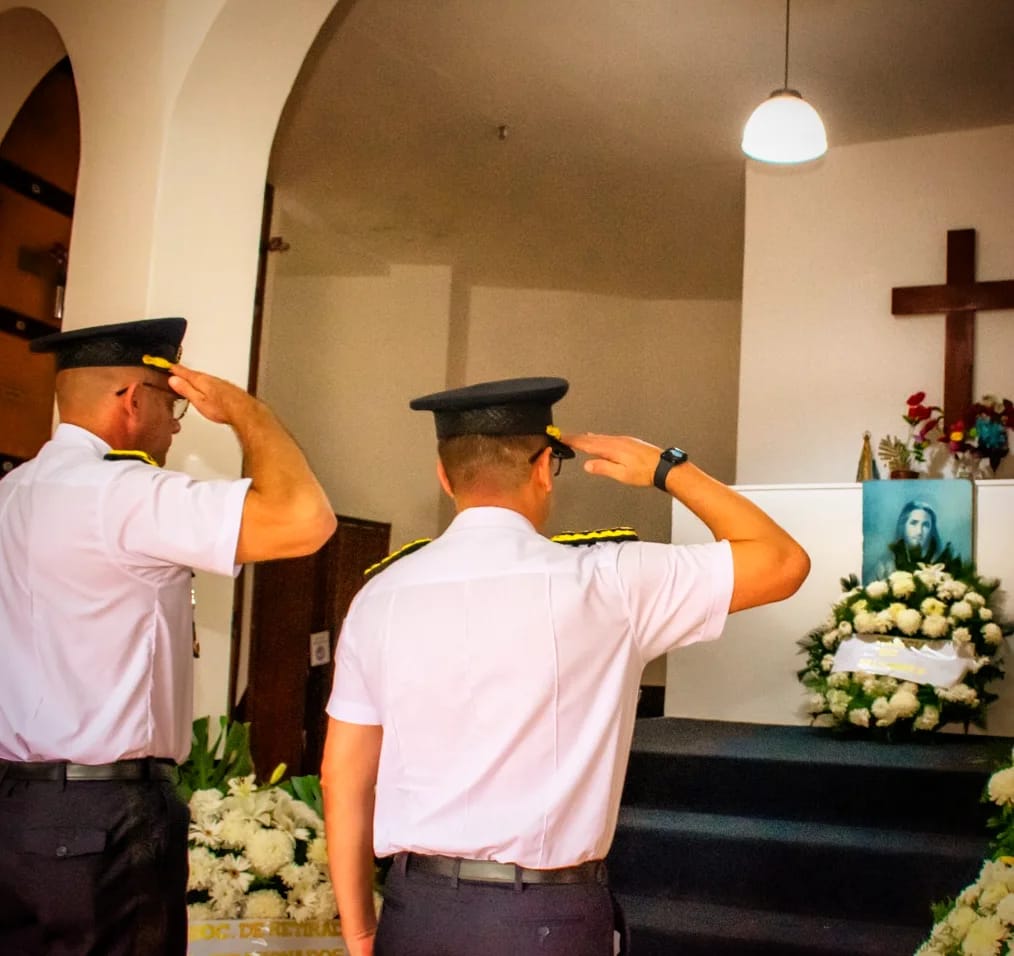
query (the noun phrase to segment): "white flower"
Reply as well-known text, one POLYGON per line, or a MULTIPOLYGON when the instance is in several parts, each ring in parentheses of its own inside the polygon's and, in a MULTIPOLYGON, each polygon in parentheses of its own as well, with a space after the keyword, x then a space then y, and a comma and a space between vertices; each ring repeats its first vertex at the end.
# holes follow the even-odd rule
POLYGON ((914 728, 920 730, 932 730, 939 722, 939 709, 928 704, 916 718, 913 724, 914 728))
POLYGON ((878 628, 878 624, 876 615, 867 611, 859 611, 854 618, 854 626, 856 633, 863 634, 876 633, 878 628))
POLYGON ((962 945, 962 953, 966 956, 996 956, 999 952, 999 944, 1007 936, 1007 929, 999 918, 994 915, 978 918, 969 928, 962 945))
POLYGON ((286 916, 286 906, 285 901, 277 891, 270 889, 253 890, 245 899, 244 904, 243 918, 250 919, 280 919, 286 916))
POLYGON ((845 671, 840 671, 831 674, 828 678, 827 682, 828 688, 842 688, 847 686, 852 680, 852 673, 845 671))
POLYGON ((920 629, 922 622, 922 616, 918 610, 907 608, 898 613, 897 618, 897 626, 905 635, 912 635, 917 633, 920 629))
POLYGON ((921 603, 919 608, 924 615, 943 615, 946 610, 946 605, 941 601, 933 597, 927 597, 921 603))
POLYGON ((920 706, 919 702, 914 692, 905 689, 904 685, 894 693, 890 699, 889 704, 892 710, 896 713, 898 717, 907 718, 914 716, 918 711, 920 706))
POLYGON ((923 621, 921 629, 922 633, 931 638, 942 638, 947 634, 950 628, 950 623, 947 618, 939 615, 927 616, 923 621))
POLYGON ((968 591, 964 596, 965 602, 976 608, 984 607, 987 598, 977 592, 973 591, 968 591))
POLYGON ((276 873, 280 868, 293 860, 294 842, 291 836, 283 830, 275 829, 261 829, 252 835, 246 846, 246 855, 255 872, 262 876, 270 876, 276 873))
POLYGON ((997 916, 1009 925, 1014 925, 1014 893, 1009 893, 997 904, 996 911, 997 916))
POLYGON ((915 590, 915 580, 912 573, 903 571, 896 571, 889 575, 888 580, 893 595, 902 598, 907 596, 915 590))
POLYGON ((986 642, 993 645, 1000 645, 1003 636, 1001 628, 997 624, 990 622, 983 626, 982 633, 983 637, 986 642))
POLYGON ((960 645, 969 643, 971 639, 970 631, 965 627, 956 627, 951 634, 951 639, 955 644, 960 645))
POLYGON ((237 809, 227 809, 223 815, 219 834, 222 843, 231 847, 242 849, 250 839, 260 828, 256 822, 250 819, 246 813, 237 809))
POLYGON ((246 776, 233 778, 228 781, 228 791, 230 796, 251 796, 256 790, 255 777, 254 773, 246 776))
POLYGON ((936 589, 936 593, 939 598, 946 601, 960 600, 966 593, 967 589, 967 585, 948 576, 945 580, 941 581, 936 589))
POLYGON ((948 922, 956 933, 959 939, 964 937, 970 928, 979 917, 973 908, 965 906, 956 906, 948 918, 948 922))
POLYGON ((879 599, 884 597, 888 594, 889 588, 887 582, 879 580, 870 583, 865 589, 868 596, 873 599, 879 599))
POLYGON ((221 793, 216 789, 206 789, 204 790, 195 790, 190 797, 189 806, 192 818, 201 818, 217 814, 221 807, 223 798, 221 793))
POLYGON ((830 672, 834 663, 834 655, 826 655, 822 658, 821 665, 821 669, 826 673, 830 672))
POLYGON ((214 871, 217 858, 206 846, 199 845, 189 848, 189 868, 188 889, 198 890, 208 888, 214 871))
POLYGON ((189 838, 190 842, 210 847, 216 847, 221 844, 220 833, 222 826, 221 821, 211 816, 206 816, 191 821, 189 829, 189 838))
POLYGON ((848 718, 851 723, 858 726, 869 727, 870 715, 869 709, 864 708, 858 708, 848 712, 848 718))
POLYGON ((991 621, 993 616, 993 612, 989 608, 983 607, 979 609, 979 616, 980 620, 985 621, 991 621))
POLYGON ((1008 895, 1008 890, 1004 881, 997 881, 986 887, 982 891, 979 900, 979 906, 980 912, 986 912, 994 910, 996 906, 1002 899, 1008 895))
POLYGON ((860 599, 850 604, 850 609, 854 616, 859 613, 866 610, 868 607, 868 602, 864 599, 860 599))
POLYGON ((877 627, 877 633, 888 634, 894 626, 895 620, 894 615, 890 609, 886 609, 876 613, 877 627))
POLYGON ((840 719, 844 717, 852 696, 843 690, 829 690, 827 696, 829 709, 834 716, 840 719))
MULTIPOLYGON (((827 701, 823 694, 817 693, 813 693, 807 696, 805 707, 805 712, 812 714, 822 713, 827 708, 827 701)), ((309 849, 312 850, 317 841, 314 842, 309 849)), ((310 858, 309 851, 308 852, 308 859, 310 858)))
POLYGON ((851 622, 844 620, 838 624, 838 632, 843 637, 847 637, 851 635, 853 630, 851 622))
POLYGON ((1014 805, 1014 767, 995 772, 990 778, 987 787, 988 795, 993 802, 1001 806, 1006 805, 1014 805))
MULTIPOLYGON (((324 836, 318 836, 311 841, 307 849, 307 861, 325 868, 328 864, 327 845, 324 836)), ((821 697, 823 710, 823 695, 815 695, 821 697)))
POLYGON ((974 613, 972 606, 967 601, 958 601, 951 606, 950 615, 954 620, 968 620, 974 613))
POLYGON ((958 683, 951 687, 947 688, 936 687, 936 691, 937 695, 940 699, 957 703, 970 707, 975 706, 978 702, 978 697, 975 689, 963 683, 958 683))
POLYGON ((836 629, 826 632, 822 637, 822 643, 825 648, 830 650, 836 648, 839 639, 837 627, 836 629))

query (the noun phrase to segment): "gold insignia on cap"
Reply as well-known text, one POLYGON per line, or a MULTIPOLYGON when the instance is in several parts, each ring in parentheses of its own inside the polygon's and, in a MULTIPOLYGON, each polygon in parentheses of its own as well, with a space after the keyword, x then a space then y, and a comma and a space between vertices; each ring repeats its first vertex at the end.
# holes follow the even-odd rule
POLYGON ((561 430, 556 426, 551 424, 547 425, 545 430, 547 435, 554 439, 559 440, 561 439, 561 430))
MULTIPOLYGON (((172 363, 162 357, 146 354, 142 356, 143 364, 168 371, 171 367, 172 363)), ((177 354, 177 362, 179 357, 179 351, 177 354)))

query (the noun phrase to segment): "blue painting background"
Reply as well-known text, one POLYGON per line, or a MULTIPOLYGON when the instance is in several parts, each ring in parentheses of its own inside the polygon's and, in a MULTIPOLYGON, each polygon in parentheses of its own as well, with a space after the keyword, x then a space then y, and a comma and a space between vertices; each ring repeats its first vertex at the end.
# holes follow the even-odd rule
POLYGON ((876 480, 863 482, 863 558, 862 579, 864 584, 877 578, 876 569, 889 555, 888 547, 895 538, 897 519, 902 509, 909 501, 918 500, 932 507, 936 514, 941 545, 950 543, 952 551, 965 560, 973 560, 973 483, 965 479, 916 479, 912 480, 876 480))

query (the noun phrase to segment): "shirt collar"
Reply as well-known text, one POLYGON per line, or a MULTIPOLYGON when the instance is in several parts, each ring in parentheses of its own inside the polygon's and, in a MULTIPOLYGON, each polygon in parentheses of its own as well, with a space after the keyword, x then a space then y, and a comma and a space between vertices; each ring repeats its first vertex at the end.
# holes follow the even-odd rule
POLYGON ((104 455, 111 450, 111 446, 95 434, 79 426, 67 423, 60 423, 53 435, 53 440, 60 442, 60 444, 90 447, 96 451, 100 457, 104 455))
POLYGON ((457 514, 445 533, 487 528, 511 529, 538 534, 531 522, 518 512, 507 508, 491 506, 469 507, 457 514))

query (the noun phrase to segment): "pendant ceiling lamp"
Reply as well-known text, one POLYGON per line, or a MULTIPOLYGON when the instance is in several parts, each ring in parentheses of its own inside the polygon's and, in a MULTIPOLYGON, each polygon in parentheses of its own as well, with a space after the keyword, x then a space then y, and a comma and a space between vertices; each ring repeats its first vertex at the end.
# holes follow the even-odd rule
POLYGON ((790 0, 786 0, 784 86, 775 91, 755 109, 744 127, 742 149, 746 155, 759 161, 782 164, 800 163, 815 159, 827 152, 827 141, 824 126, 816 110, 805 101, 799 92, 788 85, 790 0))

